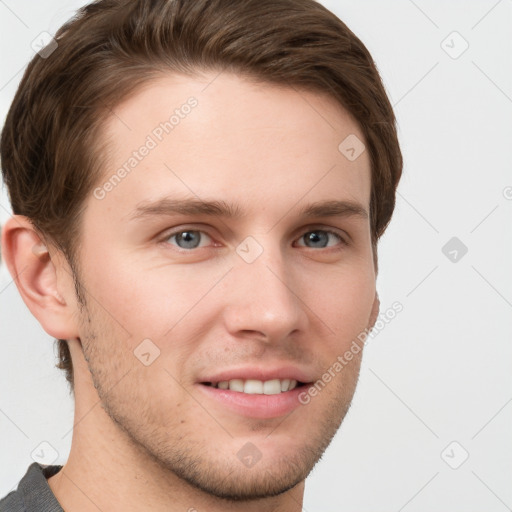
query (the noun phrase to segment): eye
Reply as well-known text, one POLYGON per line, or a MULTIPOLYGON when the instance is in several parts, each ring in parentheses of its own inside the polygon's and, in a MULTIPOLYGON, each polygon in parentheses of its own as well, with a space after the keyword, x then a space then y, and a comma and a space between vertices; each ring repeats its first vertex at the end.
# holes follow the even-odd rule
POLYGON ((330 247, 338 244, 334 243, 329 244, 329 238, 335 242, 337 241, 341 243, 340 245, 347 245, 346 241, 338 233, 328 230, 316 229, 307 232, 298 239, 305 241, 305 246, 311 248, 321 248, 319 249, 330 247))
MULTIPOLYGON (((163 243, 172 245, 186 252, 190 252, 195 249, 206 247, 212 242, 212 238, 208 234, 203 231, 195 229, 183 229, 166 234, 162 241, 163 243)), ((312 229, 302 235, 297 243, 300 246, 316 249, 323 249, 338 246, 348 245, 345 239, 335 231, 323 229, 312 229), (299 242, 304 241, 304 243, 299 242)))
POLYGON ((176 245, 181 249, 189 250, 198 248, 204 246, 200 244, 206 237, 206 241, 211 238, 203 231, 188 229, 169 234, 165 237, 164 241, 167 242, 174 240, 176 245))

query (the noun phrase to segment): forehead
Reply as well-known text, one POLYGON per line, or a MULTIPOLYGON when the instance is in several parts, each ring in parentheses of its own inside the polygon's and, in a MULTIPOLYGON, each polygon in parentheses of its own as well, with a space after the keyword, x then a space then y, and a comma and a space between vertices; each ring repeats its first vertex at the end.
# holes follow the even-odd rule
POLYGON ((93 206, 117 211, 123 218, 127 217, 139 203, 168 194, 174 197, 221 197, 260 210, 274 204, 291 206, 307 199, 311 202, 321 199, 353 199, 367 206, 369 202, 371 177, 369 157, 366 150, 356 159, 349 159, 343 152, 347 140, 363 147, 364 137, 358 125, 349 113, 330 96, 300 89, 250 81, 239 76, 224 72, 195 77, 172 74, 147 83, 136 93, 116 107, 104 127, 104 135, 108 143, 108 162, 103 175, 96 185, 107 191, 105 197, 93 206))

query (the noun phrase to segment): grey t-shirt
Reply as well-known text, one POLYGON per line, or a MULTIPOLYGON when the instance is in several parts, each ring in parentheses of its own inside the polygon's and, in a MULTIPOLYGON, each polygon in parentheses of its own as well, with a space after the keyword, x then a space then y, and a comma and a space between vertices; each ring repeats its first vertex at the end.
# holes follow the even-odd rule
POLYGON ((64 512, 48 484, 47 479, 57 473, 63 467, 58 465, 43 466, 34 462, 29 467, 26 473, 19 483, 17 489, 7 494, 4 498, 0 500, 0 512, 64 512))

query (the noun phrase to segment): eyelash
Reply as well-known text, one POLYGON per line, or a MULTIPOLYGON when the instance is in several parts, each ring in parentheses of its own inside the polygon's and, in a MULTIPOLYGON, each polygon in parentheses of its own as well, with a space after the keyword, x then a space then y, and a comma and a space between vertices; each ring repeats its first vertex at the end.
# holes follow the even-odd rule
MULTIPOLYGON (((299 240, 303 238, 306 234, 314 232, 321 232, 333 235, 340 241, 339 246, 330 246, 316 249, 315 248, 302 245, 299 247, 305 247, 306 249, 319 250, 340 250, 344 247, 350 245, 342 235, 335 231, 329 229, 313 227, 304 232, 298 239, 299 240)), ((181 233, 189 231, 198 232, 202 234, 206 234, 209 238, 213 240, 213 237, 203 230, 192 227, 189 228, 183 227, 178 230, 167 233, 162 238, 160 242, 166 245, 172 245, 168 243, 169 239, 181 233)), ((200 249, 204 249, 208 247, 200 247, 189 249, 184 249, 172 244, 175 249, 182 253, 191 253, 200 249)))

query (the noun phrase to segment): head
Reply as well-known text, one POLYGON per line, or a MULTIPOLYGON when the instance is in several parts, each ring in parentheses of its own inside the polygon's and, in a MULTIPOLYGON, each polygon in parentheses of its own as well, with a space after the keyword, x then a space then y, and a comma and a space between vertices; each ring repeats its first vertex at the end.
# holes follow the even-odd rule
POLYGON ((379 310, 374 281, 378 272, 377 245, 392 216, 402 165, 393 112, 375 65, 365 46, 339 19, 314 0, 184 0, 136 1, 102 0, 85 7, 56 33, 56 47, 50 55, 34 57, 24 74, 3 128, 1 142, 2 171, 17 222, 27 230, 16 242, 14 221, 3 232, 6 260, 27 305, 50 335, 58 340, 59 362, 73 390, 75 365, 92 384, 113 422, 153 460, 195 486, 218 496, 241 500, 280 493, 303 480, 326 448, 348 410, 356 385, 362 351, 308 404, 268 417, 269 403, 247 409, 242 402, 225 407, 216 384, 242 376, 264 381, 276 375, 258 374, 264 368, 307 385, 317 381, 361 332, 373 325, 379 310), (14 260, 15 247, 33 247, 28 278, 54 296, 44 299, 24 284, 14 260), (260 460, 255 468, 241 464, 245 451, 260 460), (204 432, 214 430, 215 444, 204 432))

